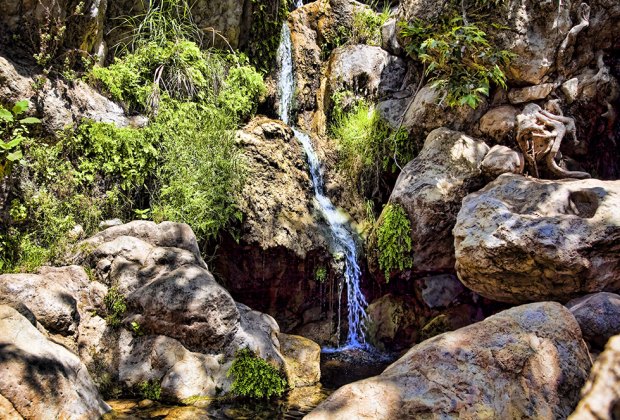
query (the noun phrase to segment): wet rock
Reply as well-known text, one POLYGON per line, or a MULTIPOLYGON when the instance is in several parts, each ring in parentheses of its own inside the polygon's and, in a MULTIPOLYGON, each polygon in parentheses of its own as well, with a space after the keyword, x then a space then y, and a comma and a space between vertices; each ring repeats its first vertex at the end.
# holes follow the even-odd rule
POLYGON ((80 295, 86 295, 89 284, 89 279, 82 267, 75 266, 58 268, 50 267, 42 267, 38 274, 5 274, 0 276, 0 304, 8 304, 12 306, 21 304, 26 305, 36 318, 48 331, 66 336, 76 334, 78 325, 80 321, 79 305, 78 300, 80 295))
POLYGON ((465 198, 454 229, 456 256, 456 269, 460 279, 468 288, 488 298, 505 302, 515 303, 549 299, 564 301, 581 294, 602 291, 619 291, 620 287, 620 219, 617 209, 620 204, 619 181, 577 180, 548 181, 504 174, 481 190, 465 198))
POLYGON ((486 144, 462 133, 444 128, 440 128, 429 134, 419 155, 405 166, 397 181, 389 202, 401 205, 405 210, 411 222, 411 236, 413 247, 413 271, 420 272, 452 271, 454 265, 454 259, 452 229, 463 198, 468 194, 482 186, 484 181, 479 166, 489 149, 486 144))
POLYGON ((523 155, 505 146, 497 145, 490 149, 490 150, 482 162, 480 167, 483 173, 488 177, 493 179, 505 173, 522 174, 525 166, 523 155))
POLYGON ((303 387, 317 384, 320 380, 320 359, 321 349, 319 345, 312 341, 303 337, 279 333, 278 337, 281 352, 285 362, 285 367, 288 383, 294 387, 303 387))
POLYGON ((568 420, 611 420, 620 418, 620 336, 615 336, 609 340, 604 352, 596 359, 588 380, 581 392, 582 398, 573 414, 572 413, 568 420))
POLYGON ((601 350, 612 336, 620 334, 620 295, 604 292, 589 295, 569 301, 566 306, 576 318, 581 328, 584 339, 596 349, 601 350))
POLYGON ((591 363, 586 347, 581 338, 579 326, 569 311, 559 304, 546 302, 521 306, 504 311, 481 322, 453 332, 443 334, 414 347, 400 359, 388 367, 381 375, 347 385, 339 389, 307 416, 306 420, 363 418, 370 414, 373 419, 418 418, 536 418, 549 419, 566 418, 578 402, 579 390, 586 380, 591 363))
POLYGON ((516 126, 516 118, 519 112, 515 107, 508 105, 493 108, 483 115, 479 123, 479 128, 482 133, 490 137, 499 143, 508 139, 513 134, 516 126))
POLYGON ((110 409, 100 396, 86 369, 77 356, 61 346, 48 341, 29 321, 9 306, 0 306, 0 407, 0 411, 11 413, 18 412, 20 416, 25 418, 52 419, 62 418, 81 419, 98 418, 110 409))
POLYGON ((512 104, 518 104, 535 101, 539 100, 544 99, 552 92, 555 87, 554 83, 546 83, 544 84, 517 89, 513 89, 509 91, 508 96, 509 99, 512 104))
POLYGON ((423 279, 424 287, 422 290, 422 297, 427 306, 431 309, 445 307, 449 306, 465 289, 458 279, 452 275, 439 275, 437 276, 428 277, 423 279))
POLYGON ((419 339, 419 325, 422 321, 416 312, 416 304, 412 297, 406 296, 396 296, 391 294, 387 294, 372 302, 367 308, 368 320, 367 337, 372 344, 377 348, 381 350, 390 349, 388 350, 408 348, 419 339))

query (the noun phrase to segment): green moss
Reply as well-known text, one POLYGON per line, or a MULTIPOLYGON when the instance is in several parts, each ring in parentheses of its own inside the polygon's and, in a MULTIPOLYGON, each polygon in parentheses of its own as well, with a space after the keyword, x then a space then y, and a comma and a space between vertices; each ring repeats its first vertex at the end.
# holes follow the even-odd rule
POLYGON ((387 281, 389 281, 391 272, 397 270, 402 271, 413 266, 412 250, 411 227, 410 221, 405 211, 400 205, 388 204, 385 208, 380 219, 377 229, 377 242, 379 267, 384 273, 387 281))
POLYGON ((276 368, 257 356, 247 348, 237 351, 236 357, 226 376, 233 376, 232 391, 235 395, 257 399, 268 398, 274 396, 280 396, 288 389, 288 383, 281 373, 276 368))
POLYGON ((159 401, 161 398, 161 392, 162 392, 160 383, 156 381, 144 381, 138 384, 138 389, 139 393, 142 398, 151 400, 155 401, 159 401))
POLYGON ((315 279, 317 282, 324 283, 327 278, 327 271, 326 267, 322 266, 319 266, 315 271, 315 279))
POLYGON ((277 50, 280 42, 280 37, 282 25, 286 20, 290 9, 291 1, 289 0, 268 1, 262 0, 251 0, 252 6, 252 26, 250 32, 248 50, 248 55, 253 65, 260 71, 264 73, 268 73, 275 67, 277 50))

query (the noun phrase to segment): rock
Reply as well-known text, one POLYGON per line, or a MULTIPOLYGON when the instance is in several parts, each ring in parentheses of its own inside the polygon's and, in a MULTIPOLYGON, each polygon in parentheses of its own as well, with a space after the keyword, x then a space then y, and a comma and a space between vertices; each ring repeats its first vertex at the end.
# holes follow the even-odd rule
POLYGON ((466 197, 453 230, 456 253, 456 269, 460 279, 466 287, 488 298, 511 303, 546 300, 566 301, 581 294, 603 291, 620 291, 620 215, 617 210, 620 205, 620 181, 580 180, 547 181, 509 174, 504 174, 481 190, 466 197))
POLYGON ((230 294, 216 282, 212 275, 206 269, 194 266, 180 268, 156 278, 127 296, 128 312, 135 314, 128 318, 128 322, 137 322, 147 334, 162 335, 177 339, 187 348, 194 351, 210 351, 219 350, 231 340, 237 329, 240 315, 230 294))
POLYGON ((599 356, 594 364, 587 383, 582 390, 582 398, 573 414, 572 413, 568 420, 611 420, 620 418, 620 335, 612 338, 608 342, 604 352, 599 356))
POLYGON ((381 375, 347 385, 339 389, 307 416, 306 420, 328 419, 332 420, 370 417, 374 419, 418 418, 440 419, 461 418, 528 418, 551 419, 566 418, 578 402, 579 390, 586 380, 591 362, 577 323, 568 310, 558 303, 544 302, 509 309, 478 323, 453 332, 443 334, 416 346, 385 370, 381 375))
POLYGON ((11 406, 22 418, 51 419, 65 418, 78 419, 98 418, 110 409, 107 404, 102 400, 85 367, 75 355, 61 346, 48 341, 29 321, 9 306, 0 306, 0 396, 0 409, 11 412, 11 406))
POLYGON ((419 138, 423 138, 433 130, 442 127, 460 131, 468 131, 480 118, 484 113, 487 108, 487 101, 483 100, 481 104, 475 110, 468 106, 463 106, 456 108, 448 108, 440 103, 442 94, 439 90, 432 88, 430 83, 421 88, 415 97, 412 104, 407 110, 403 118, 403 127, 418 134, 419 138))
POLYGON ((453 331, 484 319, 484 315, 480 305, 464 304, 460 304, 442 311, 431 319, 419 329, 418 338, 418 342, 421 342, 446 332, 453 331))
POLYGON ((112 219, 103 221, 99 223, 99 229, 104 230, 114 226, 118 226, 123 224, 123 221, 117 218, 118 219, 112 219))
POLYGON ((488 177, 493 179, 505 173, 522 174, 525 166, 523 155, 505 146, 497 145, 492 147, 482 162, 480 167, 483 173, 488 177))
POLYGON ((552 92, 555 87, 554 83, 547 83, 518 89, 511 89, 508 94, 508 98, 512 104, 518 104, 535 101, 539 100, 544 99, 552 92))
POLYGON ((214 263, 214 270, 221 274, 222 282, 236 300, 275 316, 284 330, 289 331, 302 321, 302 315, 305 310, 321 306, 322 302, 319 296, 320 283, 315 280, 314 274, 317 266, 328 266, 331 258, 326 238, 328 233, 319 213, 313 205, 313 193, 301 144, 294 138, 292 130, 280 122, 261 117, 257 117, 238 133, 238 142, 244 153, 252 182, 247 182, 241 195, 240 210, 244 215, 240 230, 240 235, 237 239, 224 235, 214 263))
POLYGON ((514 134, 514 130, 516 126, 516 118, 519 112, 515 107, 508 105, 493 108, 483 115, 479 123, 479 128, 482 133, 490 137, 499 143, 504 141, 514 134))
POLYGON ((397 35, 397 20, 392 18, 385 22, 381 28, 381 47, 385 50, 395 55, 400 55, 403 53, 403 49, 398 40, 397 35))
POLYGON ((566 306, 576 318, 581 328, 584 340, 596 349, 602 350, 606 343, 612 336, 620 334, 620 295, 604 292, 589 295, 569 301, 566 306))
POLYGON ((402 349, 407 348, 419 340, 419 327, 422 322, 421 318, 416 312, 416 304, 412 297, 406 296, 397 296, 388 294, 370 303, 366 311, 369 319, 367 330, 367 336, 370 342, 377 348, 382 350, 389 349, 402 349))
POLYGON ((568 80, 562 84, 561 89, 564 94, 566 98, 567 103, 570 104, 574 102, 574 101, 578 99, 579 91, 579 81, 576 77, 568 80))
POLYGON ((385 98, 389 95, 402 90, 407 68, 405 61, 400 58, 391 55, 380 47, 364 45, 347 45, 334 50, 330 58, 327 70, 327 87, 325 95, 325 110, 331 109, 332 97, 335 93, 348 91, 366 100, 381 99, 385 98))
POLYGON ((483 179, 479 166, 489 149, 486 144, 462 133, 443 128, 435 130, 429 134, 419 155, 405 166, 397 181, 390 198, 391 203, 401 205, 409 216, 412 230, 411 235, 413 247, 413 271, 420 272, 452 271, 454 264, 454 259, 452 231, 461 202, 465 196, 483 185, 483 179))
POLYGON ((76 334, 80 316, 78 309, 78 299, 81 294, 85 294, 88 287, 89 280, 83 268, 75 266, 58 268, 48 267, 41 267, 39 274, 5 274, 0 276, 0 304, 7 304, 12 305, 25 304, 35 317, 48 331, 66 336, 76 334))
POLYGON ((321 349, 319 345, 309 339, 299 336, 285 334, 279 333, 278 337, 281 352, 285 362, 285 370, 287 377, 288 383, 295 388, 300 387, 312 386, 319 383, 321 374, 320 367, 320 359, 321 349))
POLYGON ((425 287, 422 290, 422 297, 427 306, 432 309, 449 306, 465 289, 455 276, 451 275, 438 275, 423 279, 425 287))

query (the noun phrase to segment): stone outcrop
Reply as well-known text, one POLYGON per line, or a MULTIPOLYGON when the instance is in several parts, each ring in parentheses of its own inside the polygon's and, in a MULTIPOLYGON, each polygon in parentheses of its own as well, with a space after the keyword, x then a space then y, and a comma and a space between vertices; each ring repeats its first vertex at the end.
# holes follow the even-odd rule
POLYGON ((420 272, 453 271, 454 259, 452 231, 463 197, 482 186, 484 181, 479 166, 489 149, 485 143, 458 132, 441 127, 429 134, 419 155, 405 166, 397 181, 389 202, 401 205, 407 213, 411 223, 411 236, 413 247, 413 271, 420 272))
POLYGON ((604 352, 599 356, 594 364, 587 383, 582 390, 582 398, 575 411, 569 418, 569 420, 612 420, 620 418, 620 336, 615 336, 608 341, 604 352))
POLYGON ((86 368, 75 354, 63 347, 50 341, 27 319, 10 306, 2 305, 0 309, 0 414, 5 418, 17 418, 56 419, 60 418, 85 419, 98 418, 110 409, 101 397, 86 368))
POLYGON ((577 322, 567 309, 557 303, 536 303, 509 309, 478 323, 453 332, 443 334, 414 347, 400 359, 388 367, 381 375, 347 385, 339 389, 305 418, 309 420, 326 419, 331 420, 361 418, 385 419, 406 418, 444 419, 457 418, 524 418, 555 419, 567 418, 579 401, 579 390, 586 381, 591 362, 577 322))
POLYGON ((564 301, 581 294, 602 291, 619 291, 620 286, 620 216, 617 210, 620 205, 620 183, 616 181, 584 180, 544 181, 506 173, 478 192, 471 194, 465 198, 454 229, 457 274, 467 287, 488 298, 513 303, 550 299, 564 301))
POLYGON ((604 292, 589 295, 569 301, 566 306, 575 317, 580 325, 584 339, 589 344, 596 350, 602 350, 606 343, 612 336, 620 334, 620 295, 604 292))
POLYGON ((481 171, 489 178, 493 179, 505 173, 522 174, 525 166, 525 162, 523 155, 505 146, 495 145, 485 157, 481 164, 481 171))

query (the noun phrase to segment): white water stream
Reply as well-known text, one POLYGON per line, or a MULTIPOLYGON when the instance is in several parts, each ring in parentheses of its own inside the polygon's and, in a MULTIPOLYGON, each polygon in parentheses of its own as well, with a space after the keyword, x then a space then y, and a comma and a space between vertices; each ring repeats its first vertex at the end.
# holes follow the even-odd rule
MULTIPOLYGON (((346 342, 338 351, 351 348, 367 348, 364 335, 367 302, 360 288, 361 272, 358 262, 358 249, 347 217, 340 212, 325 194, 323 175, 321 169, 321 164, 313 146, 310 136, 294 126, 291 121, 295 87, 291 37, 289 25, 285 22, 282 29, 280 46, 277 53, 280 71, 278 84, 280 104, 279 109, 279 116, 283 122, 292 127, 296 137, 302 144, 306 154, 314 189, 316 203, 327 222, 332 234, 335 253, 343 256, 345 264, 344 282, 347 292, 348 318, 348 333, 346 342)), ((302 4, 300 0, 295 2, 296 8, 302 4)), ((343 290, 341 285, 340 294, 343 290)))

